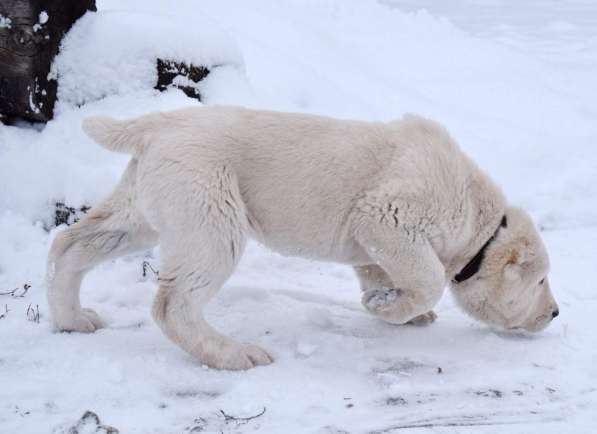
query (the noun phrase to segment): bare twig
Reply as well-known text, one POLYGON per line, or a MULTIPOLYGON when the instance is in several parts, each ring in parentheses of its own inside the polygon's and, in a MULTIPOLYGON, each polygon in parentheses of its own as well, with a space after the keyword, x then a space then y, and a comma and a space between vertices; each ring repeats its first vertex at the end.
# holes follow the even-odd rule
POLYGON ((6 303, 5 305, 5 312, 1 314, 0 315, 0 319, 4 319, 7 315, 9 311, 6 303))
POLYGON ((27 283, 20 287, 16 288, 10 291, 2 292, 0 292, 0 296, 6 295, 10 296, 14 298, 23 298, 31 287, 31 285, 27 283))
POLYGON ((255 415, 248 417, 237 417, 229 415, 222 410, 220 408, 220 412, 224 417, 226 423, 231 422, 235 422, 239 424, 245 424, 252 420, 262 416, 266 411, 266 407, 263 407, 263 410, 259 413, 255 415))
POLYGON ((147 277, 148 271, 149 270, 157 277, 159 277, 159 270, 155 270, 152 266, 148 261, 143 261, 142 264, 142 277, 147 277))
POLYGON ((37 323, 41 322, 40 321, 39 307, 36 303, 35 308, 32 307, 32 304, 29 304, 26 314, 29 321, 37 323))

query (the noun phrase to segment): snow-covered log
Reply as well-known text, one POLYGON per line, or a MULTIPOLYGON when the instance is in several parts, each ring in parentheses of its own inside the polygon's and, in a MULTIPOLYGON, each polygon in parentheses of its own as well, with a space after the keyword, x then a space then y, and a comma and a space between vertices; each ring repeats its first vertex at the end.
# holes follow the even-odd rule
POLYGON ((64 38, 60 51, 54 62, 51 75, 59 81, 58 100, 67 106, 78 106, 112 96, 151 91, 155 89, 164 90, 169 87, 176 87, 182 90, 189 96, 198 98, 200 81, 216 68, 227 66, 242 71, 244 67, 241 53, 235 43, 219 26, 200 14, 188 16, 129 11, 101 11, 81 18, 64 38))

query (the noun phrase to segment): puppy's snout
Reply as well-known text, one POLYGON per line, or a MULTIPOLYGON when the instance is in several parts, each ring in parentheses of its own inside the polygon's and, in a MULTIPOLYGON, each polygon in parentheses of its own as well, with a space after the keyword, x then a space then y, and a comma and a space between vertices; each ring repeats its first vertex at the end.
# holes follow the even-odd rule
POLYGON ((559 310, 560 309, 556 308, 552 311, 552 319, 556 318, 559 314, 559 310))

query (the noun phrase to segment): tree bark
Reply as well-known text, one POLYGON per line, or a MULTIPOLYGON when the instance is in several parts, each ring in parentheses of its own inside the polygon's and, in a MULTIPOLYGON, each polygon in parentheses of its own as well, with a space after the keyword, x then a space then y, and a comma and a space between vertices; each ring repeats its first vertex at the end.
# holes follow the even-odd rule
POLYGON ((52 62, 59 49, 60 43, 65 33, 70 29, 74 22, 88 10, 95 11, 95 0, 0 0, 0 118, 18 117, 33 121, 45 122, 52 119, 57 89, 56 81, 48 78, 52 62))

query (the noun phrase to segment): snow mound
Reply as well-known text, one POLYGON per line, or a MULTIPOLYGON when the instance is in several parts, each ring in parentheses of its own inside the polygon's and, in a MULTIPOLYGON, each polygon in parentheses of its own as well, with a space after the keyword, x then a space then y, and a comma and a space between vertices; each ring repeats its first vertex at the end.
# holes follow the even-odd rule
POLYGON ((241 52, 231 38, 214 23, 197 14, 181 16, 125 11, 106 11, 95 13, 88 13, 79 20, 64 38, 59 54, 54 61, 50 76, 59 79, 58 98, 61 102, 77 106, 115 94, 121 95, 154 87, 157 82, 156 58, 188 63, 209 68, 226 64, 243 70, 243 62, 241 52))

